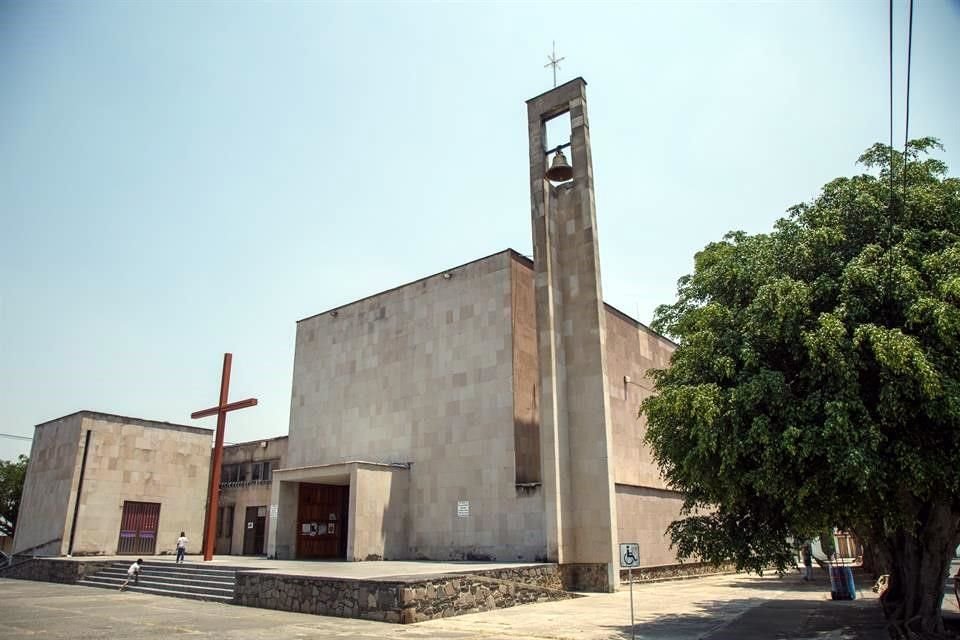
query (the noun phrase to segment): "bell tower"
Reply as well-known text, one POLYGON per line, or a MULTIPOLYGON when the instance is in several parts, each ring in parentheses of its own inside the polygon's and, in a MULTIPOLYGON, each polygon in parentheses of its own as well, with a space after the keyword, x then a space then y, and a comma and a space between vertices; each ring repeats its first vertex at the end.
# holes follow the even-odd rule
POLYGON ((531 196, 540 390, 541 455, 548 559, 562 564, 579 589, 613 591, 618 588, 616 500, 612 456, 612 438, 605 351, 606 325, 602 298, 590 140, 584 79, 579 77, 527 101, 531 196), (569 113, 569 141, 547 149, 547 121, 569 113), (567 165, 564 150, 569 152, 572 167, 567 165))

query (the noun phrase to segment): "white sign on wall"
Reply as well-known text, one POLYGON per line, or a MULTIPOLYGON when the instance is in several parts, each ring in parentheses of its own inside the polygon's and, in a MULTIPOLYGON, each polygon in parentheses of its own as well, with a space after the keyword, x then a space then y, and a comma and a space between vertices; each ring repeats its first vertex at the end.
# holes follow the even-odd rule
POLYGON ((278 506, 277 504, 273 504, 271 505, 270 506, 270 518, 276 519, 278 514, 278 506))
POLYGON ((469 501, 458 501, 457 506, 457 517, 464 518, 469 517, 470 513, 470 508, 469 501))

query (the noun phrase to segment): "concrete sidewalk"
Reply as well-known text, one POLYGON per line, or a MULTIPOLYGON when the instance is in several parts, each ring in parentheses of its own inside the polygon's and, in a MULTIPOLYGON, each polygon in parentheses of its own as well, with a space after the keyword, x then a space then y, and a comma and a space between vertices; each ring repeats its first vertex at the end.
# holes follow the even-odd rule
MULTIPOLYGON (((12 640, 40 637, 50 640, 109 638, 113 640, 151 640, 183 635, 199 638, 292 640, 296 638, 416 638, 504 640, 517 638, 558 640, 631 639, 629 590, 613 594, 598 594, 567 601, 529 605, 402 626, 359 620, 316 616, 102 590, 79 586, 0 579, 0 637, 12 640)), ((822 572, 817 572, 817 582, 806 584, 795 574, 783 578, 730 575, 634 585, 635 637, 640 640, 824 640, 887 640, 876 596, 862 583, 861 599, 852 602, 829 600, 829 583, 822 572)), ((958 612, 952 591, 944 601, 944 611, 958 612)))
MULTIPOLYGON (((779 638, 839 638, 863 640, 886 639, 883 620, 875 594, 865 585, 855 602, 830 600, 828 579, 821 571, 814 583, 805 583, 796 574, 784 578, 732 575, 634 585, 635 637, 639 640, 767 640, 779 638)), ((595 595, 575 600, 502 610, 493 614, 475 614, 421 623, 415 626, 443 631, 473 632, 478 637, 505 635, 516 637, 596 640, 614 638, 631 638, 629 590, 615 594, 595 595)))

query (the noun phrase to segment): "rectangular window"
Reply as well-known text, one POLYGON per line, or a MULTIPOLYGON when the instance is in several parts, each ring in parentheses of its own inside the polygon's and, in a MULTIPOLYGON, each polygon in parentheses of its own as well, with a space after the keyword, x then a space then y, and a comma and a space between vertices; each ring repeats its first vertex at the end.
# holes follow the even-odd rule
POLYGON ((221 483, 225 483, 240 482, 242 479, 242 469, 240 464, 228 464, 227 465, 223 465, 221 473, 221 483))
POLYGON ((270 482, 272 479, 272 475, 273 461, 268 460, 268 461, 255 462, 252 466, 252 473, 251 480, 254 482, 270 482))

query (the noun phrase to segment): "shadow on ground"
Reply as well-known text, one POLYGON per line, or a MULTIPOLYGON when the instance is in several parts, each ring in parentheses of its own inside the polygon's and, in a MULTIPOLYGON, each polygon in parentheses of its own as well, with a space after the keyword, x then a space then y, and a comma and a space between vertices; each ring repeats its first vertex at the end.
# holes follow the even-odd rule
MULTIPOLYGON (((723 602, 707 601, 696 603, 702 610, 694 614, 670 615, 635 624, 633 637, 639 640, 794 640, 820 638, 829 638, 839 640, 884 640, 888 638, 885 622, 876 600, 836 601, 817 599, 771 600, 750 598, 723 602)), ((631 638, 631 628, 627 626, 608 627, 611 638, 631 638)))
MULTIPOLYGON (((690 640, 698 638, 705 638, 744 612, 762 605, 766 600, 759 598, 748 598, 733 600, 707 600, 694 603, 699 610, 691 613, 664 615, 652 620, 639 621, 633 626, 634 636, 637 640, 690 640)), ((605 626, 612 638, 631 638, 631 626, 605 626)))
MULTIPOLYGON (((805 640, 821 639, 840 640, 889 640, 886 623, 876 595, 872 593, 873 580, 868 576, 857 576, 858 599, 851 601, 832 600, 829 596, 830 586, 829 580, 822 572, 807 583, 794 574, 783 578, 752 581, 729 580, 718 587, 768 592, 763 596, 719 601, 707 600, 693 603, 699 610, 694 613, 668 615, 640 622, 633 627, 634 637, 638 640, 805 640), (771 590, 794 595, 770 599, 771 590)), ((960 631, 960 614, 956 613, 955 604, 948 604, 944 599, 944 622, 949 631, 960 631)), ((630 626, 607 627, 611 638, 632 638, 630 626)), ((950 580, 945 595, 953 599, 953 586, 950 580)))

